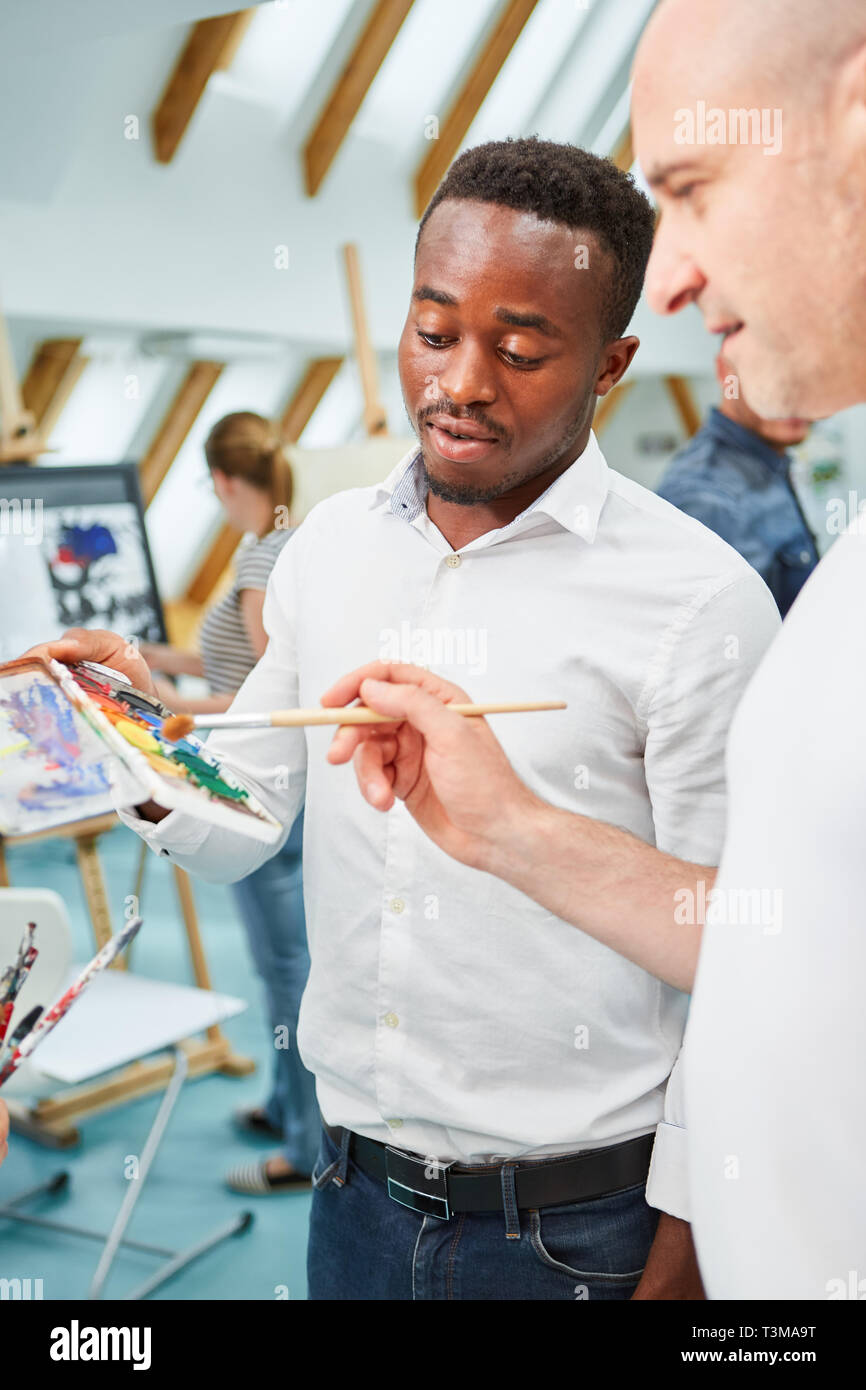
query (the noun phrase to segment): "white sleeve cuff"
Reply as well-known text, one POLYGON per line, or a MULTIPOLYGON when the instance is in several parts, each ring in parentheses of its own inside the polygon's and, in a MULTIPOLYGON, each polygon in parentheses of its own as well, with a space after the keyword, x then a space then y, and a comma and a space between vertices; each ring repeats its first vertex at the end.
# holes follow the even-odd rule
POLYGON ((141 818, 134 808, 124 809, 115 808, 119 819, 142 838, 148 846, 163 857, 186 856, 195 852, 203 844, 209 833, 210 826, 178 811, 172 811, 157 824, 141 818))
POLYGON ((648 1204, 686 1222, 690 1221, 687 1158, 688 1131, 683 1127, 663 1121, 657 1127, 646 1191, 646 1199, 648 1204))

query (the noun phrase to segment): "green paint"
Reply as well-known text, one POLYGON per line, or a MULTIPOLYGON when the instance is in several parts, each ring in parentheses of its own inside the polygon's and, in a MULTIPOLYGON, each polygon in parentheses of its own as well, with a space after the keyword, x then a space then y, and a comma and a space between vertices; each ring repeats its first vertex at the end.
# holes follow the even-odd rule
POLYGON ((187 768, 193 782, 213 794, 238 802, 248 800, 248 792, 243 788, 235 787, 224 781, 217 770, 208 762, 195 754, 180 748, 174 748, 172 757, 187 768))

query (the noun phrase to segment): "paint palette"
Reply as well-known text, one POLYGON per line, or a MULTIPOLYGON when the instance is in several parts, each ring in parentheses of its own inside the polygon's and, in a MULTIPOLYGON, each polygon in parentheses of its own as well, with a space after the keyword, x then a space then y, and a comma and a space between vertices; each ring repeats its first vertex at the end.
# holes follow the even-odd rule
POLYGON ((177 809, 272 844, 283 829, 248 790, 235 781, 195 735, 172 743, 162 736, 163 721, 171 712, 158 701, 131 686, 120 673, 89 662, 67 667, 59 662, 28 659, 0 665, 0 835, 23 835, 151 800, 170 810, 177 809))

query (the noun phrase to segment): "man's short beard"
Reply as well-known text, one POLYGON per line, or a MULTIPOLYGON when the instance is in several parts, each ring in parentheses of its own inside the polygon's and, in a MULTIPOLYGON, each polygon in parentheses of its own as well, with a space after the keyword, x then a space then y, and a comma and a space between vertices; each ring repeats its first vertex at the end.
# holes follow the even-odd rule
POLYGON ((475 485, 446 482, 433 476, 428 469, 422 451, 419 463, 430 492, 442 501, 463 506, 471 506, 488 503, 497 500, 519 486, 532 481, 554 466, 575 443, 586 423, 585 405, 579 416, 575 418, 561 441, 542 458, 531 476, 525 476, 514 469, 483 487, 475 485))
POLYGON ((501 497, 523 480, 518 473, 509 473, 485 487, 450 483, 434 477, 428 470, 422 454, 420 460, 420 467, 429 490, 435 496, 445 502, 466 506, 488 503, 501 497))

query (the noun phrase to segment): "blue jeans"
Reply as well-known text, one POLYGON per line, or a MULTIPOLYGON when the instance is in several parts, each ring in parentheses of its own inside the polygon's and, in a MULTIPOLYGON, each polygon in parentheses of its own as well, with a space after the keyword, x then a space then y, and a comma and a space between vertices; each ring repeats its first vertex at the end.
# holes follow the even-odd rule
POLYGON ((507 1236, 505 1212, 455 1214, 448 1220, 421 1216, 389 1198, 384 1183, 363 1173, 323 1131, 320 1150, 313 1173, 313 1194, 308 1253, 308 1297, 312 1300, 628 1300, 635 1290, 655 1234, 659 1213, 645 1203, 643 1182, 611 1196, 549 1208, 518 1212, 511 1237, 507 1236))
POLYGON ((298 1010, 310 967, 302 889, 302 854, 303 816, 301 812, 281 850, 251 875, 231 886, 246 930, 251 953, 264 987, 274 1055, 271 1094, 264 1108, 270 1122, 283 1132, 285 1158, 299 1171, 310 1174, 316 1157, 321 1123, 316 1099, 314 1078, 300 1060, 297 1044, 298 1010))

